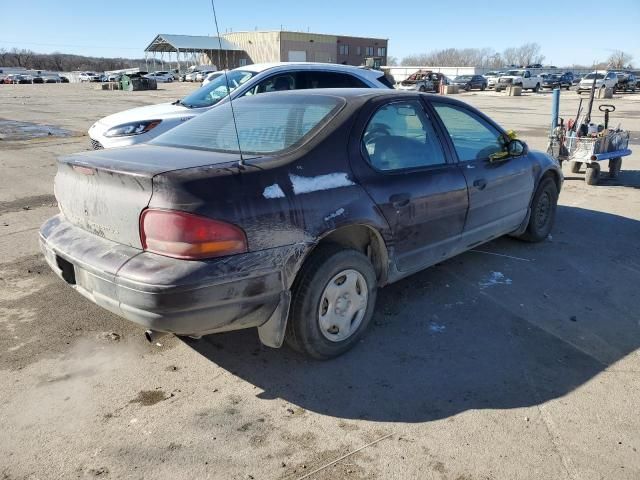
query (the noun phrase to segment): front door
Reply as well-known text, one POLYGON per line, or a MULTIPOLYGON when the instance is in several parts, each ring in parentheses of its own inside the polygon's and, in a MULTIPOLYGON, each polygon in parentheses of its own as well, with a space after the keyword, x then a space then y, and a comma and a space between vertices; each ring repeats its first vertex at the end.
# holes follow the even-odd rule
POLYGON ((463 247, 467 248, 515 230, 526 217, 535 184, 534 163, 525 155, 492 162, 490 156, 505 150, 505 136, 498 128, 482 117, 462 106, 436 101, 430 102, 446 128, 458 158, 460 168, 466 179, 469 192, 469 211, 464 229, 463 247))
POLYGON ((460 170, 445 153, 443 148, 444 132, 438 131, 419 99, 391 100, 387 99, 378 105, 363 131, 359 156, 360 168, 354 168, 355 173, 388 222, 392 231, 393 259, 398 269, 403 272, 418 270, 438 262, 452 253, 459 240, 463 229, 468 203, 466 181, 460 170))

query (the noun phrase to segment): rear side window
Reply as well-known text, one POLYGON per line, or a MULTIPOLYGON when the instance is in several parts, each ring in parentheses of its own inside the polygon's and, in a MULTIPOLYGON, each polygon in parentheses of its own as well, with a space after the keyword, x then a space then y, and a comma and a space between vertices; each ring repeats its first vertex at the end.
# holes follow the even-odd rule
POLYGON ((439 165, 446 163, 442 147, 429 118, 419 102, 415 101, 393 103, 383 106, 374 114, 366 128, 363 138, 363 147, 372 166, 378 170, 390 171, 439 165))
POLYGON ((367 88, 368 86, 359 79, 349 74, 336 72, 320 71, 309 71, 304 74, 306 78, 306 84, 303 88, 311 89, 320 88, 367 88))
POLYGON ((300 96, 259 95, 239 99, 233 102, 238 134, 235 129, 231 107, 229 103, 221 105, 159 136, 151 142, 159 145, 234 153, 239 153, 238 136, 242 154, 272 154, 295 148, 310 138, 326 124, 344 104, 344 100, 335 97, 316 95, 300 96))
POLYGON ((482 119, 467 110, 454 105, 444 104, 437 102, 432 102, 433 106, 444 124, 452 141, 460 161, 469 161, 487 159, 493 154, 502 151, 504 147, 504 141, 501 133, 482 119))

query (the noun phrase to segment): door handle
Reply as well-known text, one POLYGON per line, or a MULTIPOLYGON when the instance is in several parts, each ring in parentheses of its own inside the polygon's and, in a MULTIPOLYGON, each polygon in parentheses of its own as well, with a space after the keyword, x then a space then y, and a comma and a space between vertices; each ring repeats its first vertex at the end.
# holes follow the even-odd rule
POLYGON ((411 197, 409 193, 402 193, 398 194, 394 194, 389 197, 389 201, 394 208, 400 208, 405 207, 410 204, 411 197))
POLYGON ((483 190, 487 185, 487 183, 486 179, 477 179, 473 182, 473 186, 479 189, 479 190, 483 190))

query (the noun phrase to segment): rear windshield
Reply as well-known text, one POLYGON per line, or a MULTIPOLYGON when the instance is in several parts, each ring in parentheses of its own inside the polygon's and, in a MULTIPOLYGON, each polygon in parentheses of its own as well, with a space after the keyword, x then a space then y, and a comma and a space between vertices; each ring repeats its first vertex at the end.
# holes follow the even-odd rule
POLYGON ((294 148, 303 143, 323 127, 344 104, 344 100, 332 96, 312 95, 293 95, 285 93, 268 94, 246 97, 233 101, 233 105, 227 102, 159 136, 149 143, 161 145, 233 153, 239 153, 255 155, 272 154, 294 148), (237 137, 233 119, 234 112, 237 126, 237 137))

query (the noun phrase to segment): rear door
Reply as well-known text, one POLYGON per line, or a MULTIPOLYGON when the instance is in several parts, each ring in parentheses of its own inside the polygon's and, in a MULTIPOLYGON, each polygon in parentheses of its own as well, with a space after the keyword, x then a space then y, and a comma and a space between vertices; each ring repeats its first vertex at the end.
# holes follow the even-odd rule
POLYGON ((358 147, 351 149, 354 172, 390 225, 392 238, 387 239, 393 247, 393 259, 401 272, 415 271, 438 262, 453 252, 462 232, 468 205, 466 182, 464 176, 443 147, 444 133, 432 120, 421 100, 414 97, 408 99, 384 100, 372 105, 370 110, 363 109, 359 123, 362 127, 354 141, 360 141, 358 147))
POLYGON ((525 155, 498 162, 490 162, 490 155, 504 151, 504 136, 501 130, 483 117, 463 106, 432 100, 431 103, 447 131, 451 144, 457 155, 461 171, 466 179, 469 193, 469 211, 465 222, 462 247, 467 248, 515 230, 526 217, 535 184, 534 163, 525 155))

